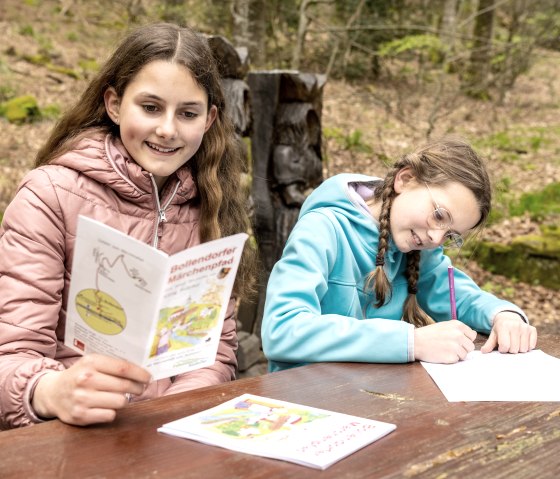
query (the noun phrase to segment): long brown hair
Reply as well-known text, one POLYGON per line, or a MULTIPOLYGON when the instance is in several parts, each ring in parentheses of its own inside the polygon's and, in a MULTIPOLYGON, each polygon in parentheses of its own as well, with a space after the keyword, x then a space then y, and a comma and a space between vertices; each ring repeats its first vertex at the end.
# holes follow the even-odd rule
MULTIPOLYGON (((240 187, 241 175, 246 168, 231 120, 225 114, 225 101, 216 64, 205 37, 189 28, 167 23, 158 23, 139 27, 123 39, 75 104, 60 119, 36 157, 35 167, 46 164, 73 148, 79 138, 92 128, 119 136, 119 129, 111 120, 106 111, 103 96, 108 87, 113 87, 119 97, 123 97, 126 88, 144 66, 153 61, 162 60, 180 64, 187 68, 199 86, 205 90, 208 96, 208 108, 215 104, 218 116, 205 134, 199 149, 189 162, 200 196, 201 211, 200 222, 200 238, 203 242, 240 232, 247 232, 250 226, 246 206, 246 199, 240 187)), ((236 293, 242 297, 251 291, 256 267, 256 252, 249 244, 245 249, 236 282, 236 293)))
MULTIPOLYGON (((484 224, 490 212, 492 192, 490 180, 484 163, 474 150, 463 140, 456 138, 445 138, 430 143, 403 157, 395 163, 387 174, 382 185, 375 190, 374 198, 381 201, 379 245, 376 260, 376 267, 366 280, 366 287, 373 287, 376 299, 375 305, 379 307, 385 304, 391 292, 391 286, 383 267, 390 237, 390 213, 393 200, 396 195, 394 184, 397 173, 408 166, 412 171, 417 181, 437 185, 443 185, 450 182, 458 182, 472 191, 478 203, 481 216, 476 228, 484 224)), ((416 326, 422 326, 433 323, 433 319, 419 306, 416 297, 420 258, 420 251, 412 251, 407 254, 407 264, 406 275, 408 283, 408 295, 403 308, 403 319, 416 326)))

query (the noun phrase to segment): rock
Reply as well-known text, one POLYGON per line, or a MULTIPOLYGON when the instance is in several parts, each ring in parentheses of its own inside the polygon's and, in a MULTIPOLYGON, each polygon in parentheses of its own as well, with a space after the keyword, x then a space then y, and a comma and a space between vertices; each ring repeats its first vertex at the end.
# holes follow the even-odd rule
POLYGON ((483 241, 478 245, 476 261, 489 271, 522 281, 531 284, 538 284, 560 291, 560 232, 557 228, 549 227, 544 229, 540 235, 535 234, 520 236, 512 240, 510 244, 501 244, 487 241, 483 241))

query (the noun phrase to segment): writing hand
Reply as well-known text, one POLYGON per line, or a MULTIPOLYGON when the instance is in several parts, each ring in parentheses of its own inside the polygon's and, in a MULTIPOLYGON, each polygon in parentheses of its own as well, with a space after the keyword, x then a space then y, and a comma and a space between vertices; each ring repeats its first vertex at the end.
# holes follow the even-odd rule
POLYGON ((58 417, 61 421, 75 425, 85 425, 97 423, 110 422, 115 418, 117 410, 123 408, 128 402, 127 394, 141 394, 150 380, 150 375, 148 371, 125 360, 100 355, 92 354, 83 357, 66 370, 49 372, 39 379, 32 400, 32 406, 35 412, 41 417, 47 418, 58 417))
POLYGON ((535 348, 537 341, 537 331, 535 327, 531 326, 523 321, 519 314, 509 311, 504 311, 497 314, 494 320, 492 329, 488 339, 485 344, 481 347, 481 352, 486 353, 493 351, 497 346, 500 353, 512 353, 527 352, 535 348))
POLYGON ((474 343, 477 333, 462 322, 453 320, 433 324, 415 329, 414 334, 414 345, 415 359, 428 362, 449 364, 457 362, 464 359, 470 351, 474 351, 474 343))

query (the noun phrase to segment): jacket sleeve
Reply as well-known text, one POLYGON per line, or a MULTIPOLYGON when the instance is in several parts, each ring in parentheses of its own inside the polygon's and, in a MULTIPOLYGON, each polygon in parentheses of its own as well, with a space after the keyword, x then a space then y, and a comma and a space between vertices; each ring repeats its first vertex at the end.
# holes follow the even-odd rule
POLYGON ((348 281, 348 295, 355 292, 357 282, 363 281, 362 272, 355 272, 355 278, 337 278, 332 275, 335 263, 350 262, 339 249, 339 245, 346 241, 345 237, 338 238, 338 230, 328 216, 317 210, 308 213, 301 217, 290 234, 281 259, 274 266, 269 279, 262 326, 262 341, 265 354, 269 360, 294 365, 311 362, 336 361, 367 362, 405 362, 413 360, 412 351, 413 332, 412 325, 401 321, 384 318, 367 318, 351 316, 340 308, 337 314, 325 314, 323 303, 328 293, 330 303, 338 301, 331 290, 333 286, 348 281))
POLYGON ((61 370, 64 366, 54 359, 57 348, 56 332, 61 305, 65 268, 64 264, 65 236, 60 210, 53 187, 44 171, 34 169, 23 181, 14 199, 5 211, 0 238, 0 429, 23 426, 40 420, 32 413, 29 403, 37 379, 48 370, 61 370))
POLYGON ((176 376, 170 387, 165 391, 164 395, 168 395, 234 380, 237 363, 236 353, 238 345, 236 330, 236 299, 232 297, 229 302, 218 348, 216 360, 213 365, 196 370, 176 376))
MULTIPOLYGON (((518 313, 524 320, 528 321, 524 312, 514 304, 498 298, 492 294, 484 291, 465 273, 455 267, 454 273, 457 319, 463 322, 473 329, 484 334, 489 334, 493 324, 494 317, 501 311, 512 311, 518 313)), ((436 321, 450 320, 451 316, 448 275, 447 270, 451 263, 448 257, 444 255, 442 248, 423 252, 420 265, 421 274, 418 286, 418 299, 421 306, 436 321)))

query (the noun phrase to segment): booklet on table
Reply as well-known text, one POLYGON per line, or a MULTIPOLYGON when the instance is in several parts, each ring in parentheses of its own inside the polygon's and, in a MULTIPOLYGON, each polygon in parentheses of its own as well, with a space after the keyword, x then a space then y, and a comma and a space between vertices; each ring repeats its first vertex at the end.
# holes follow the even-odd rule
POLYGON ((392 424, 254 395, 245 394, 212 408, 163 425, 158 431, 164 433, 244 453, 292 462, 313 468, 324 469, 393 431, 397 427, 392 424))

